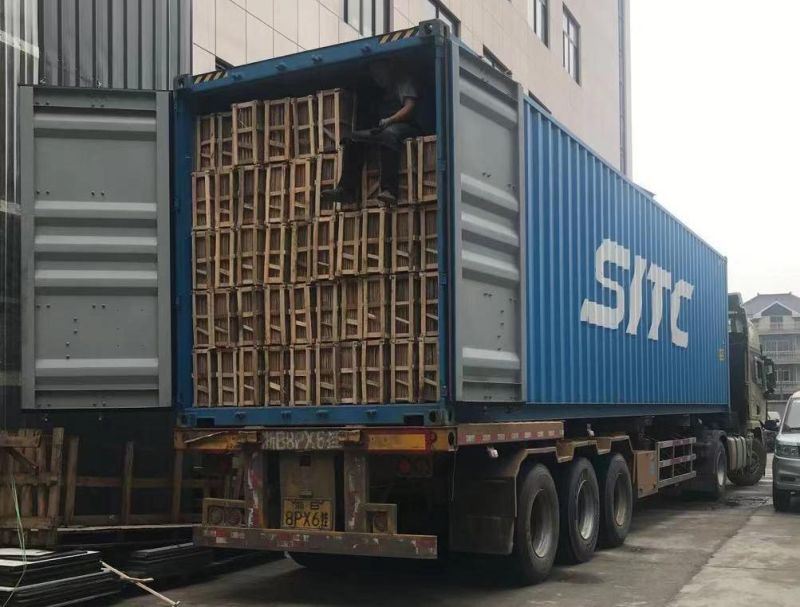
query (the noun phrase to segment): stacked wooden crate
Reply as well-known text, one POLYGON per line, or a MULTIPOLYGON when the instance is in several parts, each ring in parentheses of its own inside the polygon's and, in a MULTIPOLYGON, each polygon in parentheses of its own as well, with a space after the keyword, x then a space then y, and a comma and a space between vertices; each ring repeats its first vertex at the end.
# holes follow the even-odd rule
POLYGON ((242 406, 426 402, 438 400, 438 238, 436 137, 422 137, 405 141, 401 165, 401 186, 397 207, 384 207, 377 199, 381 169, 377 153, 368 155, 358 199, 334 204, 326 202, 320 193, 335 186, 342 172, 342 142, 355 125, 355 99, 348 91, 333 88, 310 96, 233 104, 231 112, 197 118, 195 171, 193 175, 194 377, 196 406, 242 406))

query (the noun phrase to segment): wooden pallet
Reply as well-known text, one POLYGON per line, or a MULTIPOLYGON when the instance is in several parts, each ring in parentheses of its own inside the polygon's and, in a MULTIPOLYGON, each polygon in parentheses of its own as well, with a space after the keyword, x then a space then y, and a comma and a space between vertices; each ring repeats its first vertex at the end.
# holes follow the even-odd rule
POLYGON ((339 342, 339 402, 342 404, 359 404, 361 391, 361 368, 360 361, 362 349, 360 342, 339 342))
POLYGON ((361 272, 365 274, 374 273, 385 273, 387 268, 386 259, 386 254, 389 238, 386 222, 387 212, 384 208, 369 208, 362 211, 362 218, 361 222, 362 236, 360 245, 361 249, 361 272))
POLYGON ((237 299, 237 295, 234 289, 215 290, 212 294, 213 332, 212 331, 211 341, 214 347, 235 347, 238 342, 239 332, 238 328, 237 299))
POLYGON ((358 278, 345 278, 340 283, 340 305, 339 307, 341 315, 340 325, 341 341, 356 340, 363 338, 363 282, 358 278))
POLYGON ((391 271, 395 273, 402 272, 412 272, 416 270, 420 260, 419 245, 420 226, 419 221, 419 214, 415 207, 401 207, 391 211, 392 222, 391 233, 391 271))
POLYGON ((218 392, 216 371, 217 359, 215 350, 193 350, 194 407, 208 407, 216 404, 218 392))
POLYGON ((206 349, 214 346, 213 315, 213 296, 211 292, 207 291, 196 291, 192 293, 193 309, 193 334, 194 348, 201 349, 206 349))
POLYGON ((289 210, 289 221, 308 221, 313 217, 314 191, 314 158, 296 159, 290 163, 289 210))
POLYGON ((288 343, 287 336, 287 302, 286 289, 282 286, 267 286, 264 291, 265 331, 264 343, 271 346, 278 345, 284 345, 288 343))
POLYGON ((314 280, 333 280, 336 276, 336 243, 337 237, 335 216, 326 216, 313 219, 313 240, 312 273, 314 280))
POLYGON ((361 189, 361 203, 363 207, 370 207, 383 206, 377 197, 380 192, 381 178, 381 167, 379 150, 375 148, 369 148, 366 153, 362 170, 361 189))
POLYGON ((216 168, 217 158, 217 119, 214 114, 200 116, 196 119, 195 126, 195 170, 201 171, 206 170, 212 170, 216 168))
POLYGON ((233 135, 233 160, 235 165, 247 165, 261 163, 264 159, 264 120, 263 105, 261 101, 255 100, 232 105, 233 135))
POLYGON ((290 273, 290 281, 293 283, 305 283, 313 281, 313 228, 311 223, 307 222, 298 222, 291 224, 292 234, 291 238, 290 273))
POLYGON ((439 383, 439 363, 438 348, 439 342, 437 337, 428 337, 418 340, 418 346, 419 350, 418 357, 418 389, 419 391, 418 402, 437 402, 440 396, 439 383))
POLYGON ((390 363, 389 367, 390 381, 390 403, 407 403, 416 402, 418 394, 417 389, 417 377, 415 361, 417 347, 417 343, 413 340, 391 340, 390 345, 390 363))
POLYGON ((416 160, 417 172, 417 202, 421 203, 438 201, 438 193, 437 182, 438 178, 437 161, 437 144, 436 135, 431 136, 426 136, 417 138, 417 156, 416 160))
POLYGON ((316 120, 316 95, 310 95, 292 99, 292 121, 293 143, 293 154, 294 158, 307 158, 316 154, 318 148, 317 143, 316 120))
POLYGON ((265 223, 285 223, 289 219, 288 203, 289 165, 285 163, 269 164, 264 168, 266 182, 265 186, 266 204, 266 208, 265 223))
POLYGON ((362 216, 361 212, 344 212, 338 214, 337 260, 336 269, 337 276, 351 276, 360 274, 361 257, 360 253, 361 237, 361 222, 362 216))
POLYGON ((417 319, 418 315, 416 308, 417 304, 417 288, 418 280, 415 274, 393 274, 390 278, 391 297, 390 312, 390 334, 393 339, 413 339, 418 333, 417 319))
POLYGON ((339 294, 339 284, 336 282, 322 282, 315 285, 316 293, 316 323, 314 334, 318 342, 336 342, 340 339, 339 324, 340 317, 339 308, 340 297, 339 294))
POLYGON ((231 229, 222 229, 217 231, 215 242, 216 255, 215 272, 215 280, 214 285, 217 289, 234 287, 236 280, 236 272, 237 234, 235 230, 231 229))
POLYGON ((203 231, 213 229, 215 222, 215 208, 214 206, 216 175, 210 171, 192 172, 192 226, 193 230, 203 231))
POLYGON ((237 406, 239 397, 239 382, 238 365, 239 363, 238 350, 233 348, 222 348, 214 350, 217 356, 217 366, 216 370, 217 378, 217 406, 237 406))
POLYGON ((287 404, 288 400, 288 389, 287 385, 288 373, 288 348, 281 346, 272 346, 263 350, 264 359, 265 389, 265 400, 267 405, 272 406, 283 406, 287 404))
POLYGON ((265 337, 264 292, 259 286, 247 286, 237 289, 237 306, 239 333, 238 345, 243 346, 257 346, 264 343, 265 337))
POLYGON ((339 205, 337 202, 328 202, 322 200, 322 192, 334 189, 338 184, 341 178, 342 162, 342 150, 335 152, 317 155, 316 162, 315 208, 314 213, 316 217, 320 217, 328 215, 333 215, 337 212, 339 205))
POLYGON ((420 262, 419 269, 426 272, 431 271, 438 271, 438 208, 434 205, 425 205, 420 208, 420 262))
POLYGON ((316 388, 315 390, 316 404, 320 405, 333 404, 338 404, 339 400, 339 348, 337 344, 317 344, 315 347, 315 359, 316 364, 315 377, 316 388))
POLYGON ((363 317, 363 329, 362 338, 367 339, 382 339, 389 336, 390 328, 387 316, 389 299, 387 287, 387 279, 383 276, 370 276, 362 279, 363 283, 362 291, 363 301, 362 313, 363 317))
POLYGON ((292 137, 291 120, 291 98, 286 98, 264 101, 265 142, 264 146, 265 154, 265 161, 270 163, 288 161, 291 157, 291 141, 292 137))
POLYGON ((303 406, 315 404, 314 385, 314 373, 315 367, 314 360, 315 354, 313 345, 297 345, 290 347, 290 385, 289 404, 293 406, 303 406))
POLYGON ((234 167, 233 150, 233 120, 231 111, 226 113, 221 113, 216 115, 217 121, 217 161, 216 168, 220 170, 234 167))
POLYGON ((283 224, 269 224, 266 229, 266 252, 265 261, 264 280, 266 284, 283 284, 287 273, 286 268, 288 228, 283 224))
POLYGON ((253 347, 245 347, 238 350, 239 357, 238 366, 238 371, 239 375, 238 382, 239 393, 238 398, 238 405, 243 407, 254 406, 259 406, 263 404, 264 392, 264 358, 260 349, 253 347))
POLYGON ((400 168, 398 188, 398 205, 410 205, 416 202, 417 176, 416 169, 416 139, 410 138, 404 141, 401 153, 400 168))
POLYGON ((266 196, 264 191, 265 181, 265 168, 256 165, 240 167, 238 175, 238 200, 237 204, 238 214, 238 225, 242 227, 249 226, 259 226, 265 224, 266 214, 266 196))
POLYGON ((318 115, 317 119, 318 129, 318 149, 320 153, 338 150, 343 142, 344 138, 350 135, 354 127, 356 118, 356 96, 349 91, 337 88, 317 92, 317 99, 318 115))
POLYGON ((315 337, 313 332, 314 324, 314 316, 313 318, 314 304, 313 298, 315 291, 310 285, 297 285, 289 286, 290 339, 292 344, 309 344, 313 343, 315 337))
POLYGON ((386 402, 386 386, 385 375, 387 359, 387 349, 386 342, 382 340, 362 342, 362 354, 361 358, 362 368, 362 385, 361 402, 367 404, 380 404, 386 402))
POLYGON ((209 289, 213 288, 215 277, 216 233, 210 229, 206 231, 197 231, 192 233, 192 247, 193 259, 192 263, 193 271, 193 289, 200 290, 209 289))
POLYGON ((238 245, 238 251, 236 260, 237 274, 237 285, 241 286, 258 285, 264 285, 264 275, 266 240, 266 228, 259 226, 247 226, 239 229, 237 237, 238 245))
POLYGON ((424 337, 429 337, 438 335, 439 318, 439 311, 438 307, 439 299, 439 284, 438 273, 421 273, 419 276, 419 303, 420 335, 424 337))

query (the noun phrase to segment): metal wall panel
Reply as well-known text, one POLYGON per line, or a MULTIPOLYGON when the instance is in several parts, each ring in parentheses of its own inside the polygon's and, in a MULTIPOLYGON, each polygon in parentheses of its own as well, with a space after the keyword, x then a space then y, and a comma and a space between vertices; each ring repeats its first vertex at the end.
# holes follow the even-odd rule
POLYGON ((27 409, 61 409, 171 407, 170 230, 170 101, 168 92, 122 91, 71 88, 24 87, 21 91, 22 229, 22 406, 27 409))
POLYGON ((728 405, 726 260, 659 205, 650 195, 633 185, 537 107, 526 102, 526 140, 528 319, 528 402, 573 405, 663 405, 664 412, 678 412, 676 405, 728 405))

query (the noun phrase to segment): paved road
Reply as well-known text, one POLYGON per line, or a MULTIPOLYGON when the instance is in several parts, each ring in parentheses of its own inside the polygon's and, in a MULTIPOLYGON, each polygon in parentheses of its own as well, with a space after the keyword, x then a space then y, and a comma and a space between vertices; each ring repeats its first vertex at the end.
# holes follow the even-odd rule
MULTIPOLYGON (((557 567, 549 581, 531 588, 508 588, 494 581, 481 567, 436 569, 421 567, 406 568, 394 574, 357 572, 337 576, 312 573, 287 560, 265 564, 193 585, 165 590, 166 594, 187 606, 327 606, 477 606, 557 605, 563 607, 594 605, 610 606, 731 607, 740 605, 749 607, 796 606, 800 597, 800 584, 797 573, 800 560, 800 503, 793 514, 775 514, 771 504, 771 478, 767 477, 756 487, 742 489, 730 487, 727 499, 719 504, 658 498, 642 502, 634 516, 633 529, 624 547, 598 552, 591 562, 575 567, 557 567)), ((119 603, 128 607, 154 605, 149 598, 135 598, 119 603)))

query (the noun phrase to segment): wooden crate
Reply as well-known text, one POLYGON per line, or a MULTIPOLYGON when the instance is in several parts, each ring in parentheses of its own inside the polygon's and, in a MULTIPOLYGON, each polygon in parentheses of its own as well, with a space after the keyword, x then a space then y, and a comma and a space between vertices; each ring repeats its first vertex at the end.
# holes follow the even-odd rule
POLYGON ((247 226, 239 229, 237 237, 238 243, 238 251, 236 260, 237 270, 237 282, 238 286, 259 285, 264 285, 264 275, 266 240, 266 228, 259 226, 247 226))
POLYGON ((381 178, 381 172, 380 153, 378 149, 371 147, 366 150, 362 171, 361 188, 361 202, 363 207, 367 207, 384 206, 377 197, 380 192, 381 178))
POLYGON ((420 226, 418 209, 411 207, 402 207, 391 210, 392 221, 391 234, 391 272, 411 272, 416 270, 420 259, 419 246, 420 226))
POLYGON ((193 350, 194 407, 208 407, 216 404, 218 392, 216 366, 218 361, 215 350, 193 350))
POLYGON ((437 402, 440 396, 439 385, 439 365, 438 346, 439 342, 437 337, 427 337, 419 340, 418 345, 419 350, 418 357, 418 389, 419 391, 418 402, 437 402))
POLYGON ((283 224, 269 224, 266 229, 266 252, 265 261, 264 280, 266 284, 284 284, 286 275, 286 268, 288 228, 283 224))
POLYGON ((264 224, 266 219, 266 197, 264 189, 266 180, 264 167, 251 165, 239 168, 238 179, 238 223, 239 227, 252 226, 259 226, 264 224))
POLYGON ((230 229, 222 229, 217 231, 215 242, 216 257, 215 270, 215 289, 235 287, 236 275, 236 268, 235 264, 237 248, 236 230, 230 229))
POLYGON ((401 153, 398 194, 398 205, 410 205, 416 202, 417 177, 416 168, 416 139, 410 138, 404 141, 401 153))
POLYGON ((390 391, 389 399, 391 403, 407 403, 416 402, 418 394, 416 385, 418 381, 415 362, 417 343, 413 340, 391 340, 390 345, 390 352, 389 379, 390 391))
POLYGON ((296 158, 307 158, 312 156, 317 153, 317 149, 316 114, 315 110, 316 102, 316 95, 309 95, 304 97, 294 98, 292 103, 293 156, 296 158))
POLYGON ((287 302, 286 289, 282 286, 266 286, 264 291, 265 331, 264 343, 267 345, 283 345, 288 343, 287 336, 287 302))
POLYGON ((217 388, 218 392, 217 401, 217 406, 237 406, 239 397, 239 377, 238 370, 239 358, 237 349, 229 348, 215 350, 217 357, 217 366, 216 370, 217 380, 217 388))
POLYGON ((237 345, 239 333, 238 331, 237 298, 236 291, 232 289, 216 290, 212 294, 213 332, 211 339, 212 344, 216 347, 233 347, 237 345))
POLYGON ((216 169, 217 157, 217 120, 214 114, 200 116, 196 119, 195 128, 195 170, 202 171, 216 169))
POLYGON ((317 119, 318 129, 318 149, 320 153, 337 150, 342 144, 344 138, 350 135, 354 127, 356 118, 356 96, 349 91, 337 88, 317 92, 317 99, 318 115, 317 119))
POLYGON ((395 274, 390 277, 391 298, 390 311, 390 334, 393 339, 413 339, 418 333, 417 321, 418 315, 416 308, 417 304, 417 276, 413 274, 395 274))
POLYGON ((386 342, 382 340, 362 342, 362 354, 361 358, 362 368, 362 385, 361 402, 369 404, 380 404, 386 402, 386 383, 385 379, 387 363, 387 351, 386 342))
POLYGON ((387 268, 386 259, 386 253, 389 242, 389 234, 386 223, 387 211, 382 208, 370 208, 362 211, 361 226, 362 230, 361 249, 361 272, 365 274, 374 273, 385 273, 387 268))
POLYGON ((313 228, 311 223, 307 222, 298 222, 291 224, 292 234, 291 240, 290 271, 290 281, 293 283, 304 283, 313 281, 313 228))
POLYGON ((193 273, 193 289, 200 290, 213 288, 215 279, 216 232, 209 230, 207 231, 196 231, 192 233, 192 249, 193 257, 192 261, 193 273))
POLYGON ((265 161, 270 163, 288 161, 291 157, 291 141, 292 137, 291 124, 291 98, 286 98, 264 101, 265 142, 264 146, 265 154, 265 161))
POLYGON ((297 406, 313 405, 315 401, 314 392, 314 373, 315 369, 314 358, 314 347, 310 345, 290 346, 290 384, 289 405, 297 406))
POLYGON ((424 337, 438 336, 439 316, 438 304, 439 302, 439 286, 438 273, 421 273, 419 276, 420 284, 419 289, 420 293, 419 298, 419 303, 420 335, 424 337))
POLYGON ((213 296, 211 292, 207 291, 196 291, 192 293, 193 307, 193 335, 194 347, 197 349, 206 349, 214 346, 213 317, 213 296))
POLYGON ((215 213, 215 226, 217 229, 224 228, 232 228, 236 226, 238 218, 237 207, 237 173, 235 169, 226 169, 218 172, 216 176, 214 205, 215 213))
POLYGON ((209 230, 214 228, 215 218, 215 208, 214 206, 216 175, 210 171, 192 172, 192 226, 193 230, 209 230))
POLYGON ((264 343, 265 335, 264 292, 260 287, 250 286, 237 288, 237 307, 239 331, 238 345, 243 346, 256 346, 264 343))
POLYGON ((337 255, 336 272, 338 276, 347 276, 358 275, 360 271, 361 217, 361 212, 346 212, 337 214, 338 222, 337 255))
POLYGON ((289 294, 290 336, 291 344, 312 344, 315 338, 313 330, 314 320, 313 316, 314 308, 314 289, 308 285, 293 285, 288 288, 289 294))
POLYGON ((288 388, 287 384, 288 380, 288 348, 281 346, 273 346, 262 350, 264 357, 265 393, 265 400, 267 405, 274 406, 285 406, 288 402, 288 388))
POLYGON ((339 204, 335 202, 322 201, 322 192, 334 189, 338 184, 341 178, 342 162, 342 150, 336 152, 321 154, 316 157, 315 213, 316 218, 328 215, 334 215, 338 209, 339 204))
POLYGON ((339 306, 341 317, 340 323, 341 341, 356 340, 363 338, 363 318, 362 314, 363 304, 363 284, 360 278, 348 278, 340 281, 340 304, 339 306))
POLYGON ((390 329, 387 316, 389 299, 386 276, 371 276, 362 279, 363 283, 362 291, 363 299, 362 313, 363 317, 363 331, 362 338, 367 339, 382 339, 389 336, 390 329))
POLYGON ((217 159, 216 168, 221 170, 234 167, 233 154, 233 120, 231 111, 226 113, 216 114, 217 122, 216 132, 217 136, 217 159))
POLYGON ((431 136, 426 136, 417 138, 417 156, 416 160, 417 172, 417 202, 422 203, 436 201, 438 200, 437 184, 438 175, 437 166, 437 148, 436 135, 431 136))
POLYGON ((438 208, 434 205, 427 205, 420 208, 420 264, 419 269, 422 271, 438 271, 438 208))
POLYGON ((265 218, 265 223, 283 223, 287 221, 289 217, 288 208, 288 199, 289 165, 285 163, 269 164, 264 168, 265 174, 266 213, 265 218))
POLYGON ((336 239, 337 241, 335 216, 327 216, 314 219, 313 224, 313 239, 312 272, 314 280, 333 280, 336 275, 336 239))
POLYGON ((338 341, 340 337, 339 328, 339 321, 340 317, 339 308, 339 284, 335 282, 322 282, 315 285, 316 293, 316 325, 314 330, 314 334, 318 342, 334 342, 338 341))
POLYGON ((356 404, 360 403, 361 385, 361 371, 360 360, 362 347, 360 342, 341 342, 339 345, 339 402, 343 404, 356 404))
POLYGON ((255 100, 232 105, 233 133, 233 160, 235 165, 245 165, 261 163, 264 159, 264 118, 262 102, 255 100))
POLYGON ((315 393, 317 405, 336 404, 339 402, 339 349, 337 344, 317 344, 315 348, 315 356, 316 362, 315 378, 316 388, 315 393))
POLYGON ((245 347, 238 350, 239 359, 238 364, 238 374, 239 372, 238 385, 239 392, 238 399, 238 405, 243 407, 252 406, 259 406, 263 404, 264 394, 264 358, 260 349, 253 347, 245 347))
POLYGON ((314 191, 314 158, 305 158, 292 161, 290 165, 289 210, 289 221, 309 221, 313 215, 314 191))

